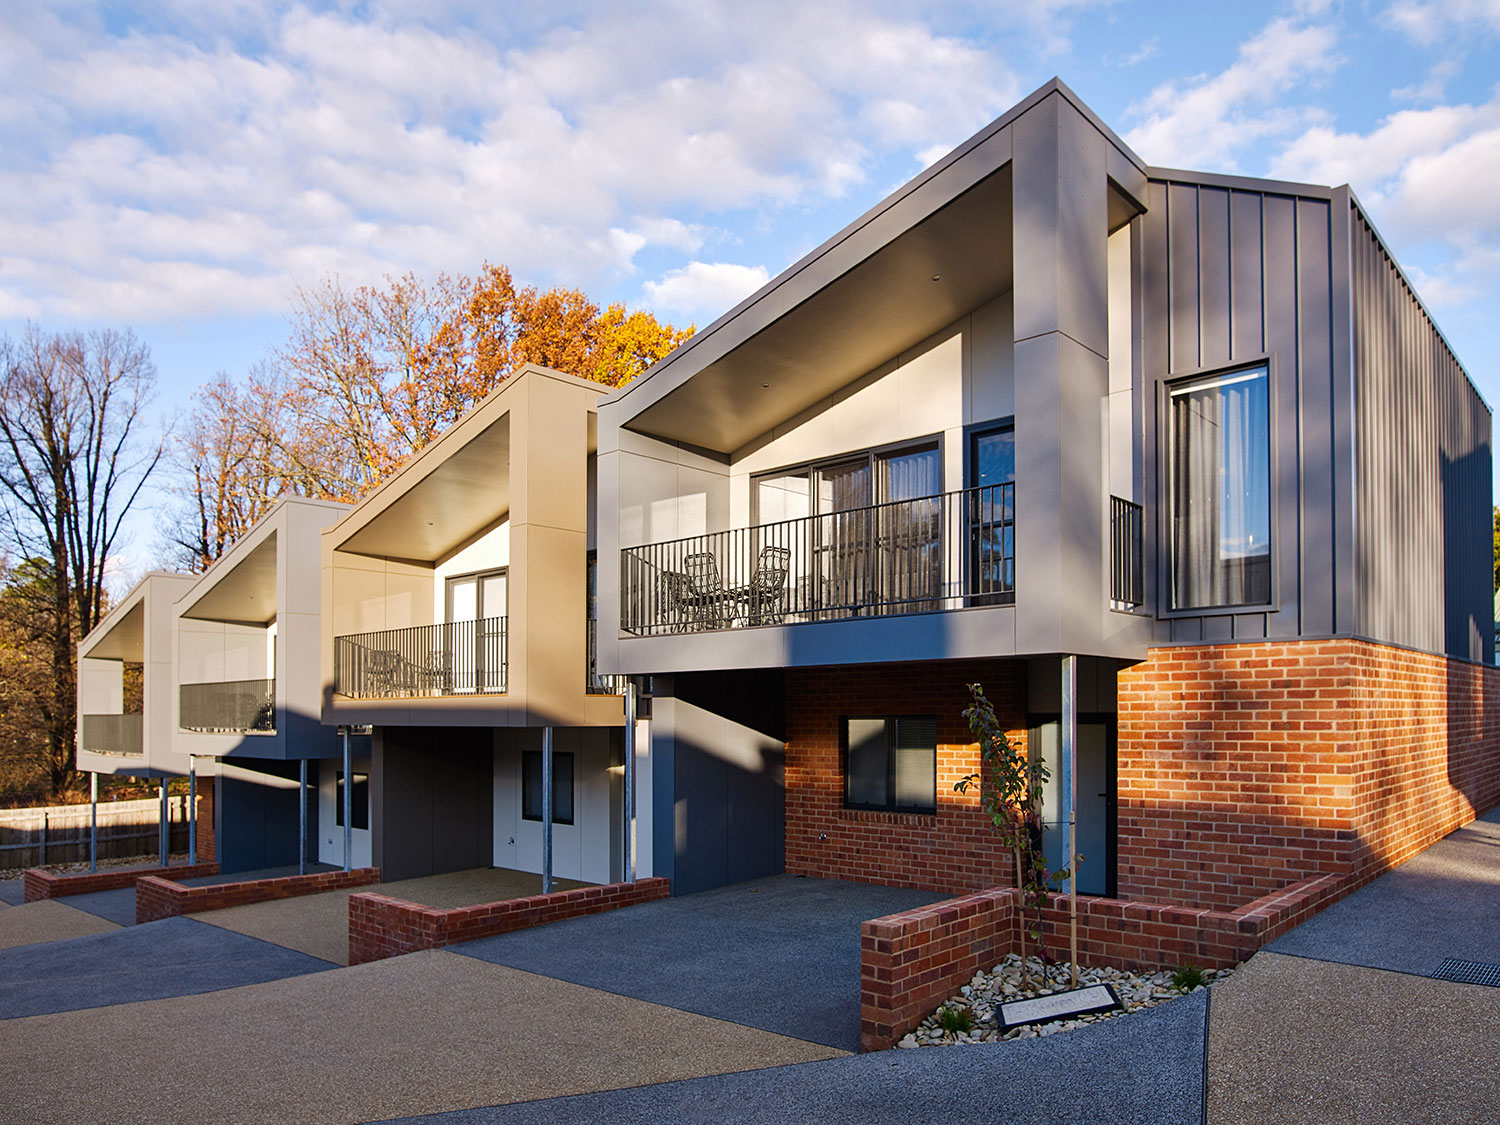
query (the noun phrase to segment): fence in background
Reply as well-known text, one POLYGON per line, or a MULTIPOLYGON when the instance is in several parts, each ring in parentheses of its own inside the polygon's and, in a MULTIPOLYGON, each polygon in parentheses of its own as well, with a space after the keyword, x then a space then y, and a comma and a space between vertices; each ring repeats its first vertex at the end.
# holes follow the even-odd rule
MULTIPOLYGON (((90 804, 69 805, 5 810, 0 808, 0 869, 14 869, 58 863, 85 862, 89 861, 90 804)), ((150 799, 98 803, 98 855, 99 859, 159 855, 160 800, 150 799)), ((170 847, 174 853, 188 850, 188 806, 186 796, 169 796, 170 847)))

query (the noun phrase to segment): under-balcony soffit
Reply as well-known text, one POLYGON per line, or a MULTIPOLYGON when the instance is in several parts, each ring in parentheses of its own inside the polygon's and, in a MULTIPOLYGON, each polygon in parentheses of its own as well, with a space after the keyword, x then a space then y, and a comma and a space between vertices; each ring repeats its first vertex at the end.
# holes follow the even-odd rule
POLYGON ((376 507, 349 537, 337 545, 337 550, 381 558, 434 563, 498 522, 510 509, 510 417, 507 413, 402 489, 400 478, 391 483, 398 487, 391 499, 385 499, 391 488, 376 493, 368 503, 376 507))
POLYGON ((278 533, 273 532, 236 565, 206 589, 204 593, 179 614, 183 618, 231 623, 267 625, 277 617, 277 553, 278 533))
POLYGON ((145 600, 142 596, 130 609, 108 632, 89 648, 86 658, 92 659, 117 660, 136 663, 143 661, 144 646, 145 600))

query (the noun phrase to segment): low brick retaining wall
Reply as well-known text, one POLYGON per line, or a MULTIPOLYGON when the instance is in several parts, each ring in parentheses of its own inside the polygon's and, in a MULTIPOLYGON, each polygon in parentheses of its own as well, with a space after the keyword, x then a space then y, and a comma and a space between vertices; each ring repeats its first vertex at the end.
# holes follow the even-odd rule
POLYGON ((349 899, 349 963, 353 965, 490 936, 669 897, 670 881, 664 878, 649 878, 630 883, 619 883, 530 896, 498 902, 446 909, 429 907, 374 893, 356 893, 349 899))
MULTIPOLYGON (((1019 948, 1018 893, 1014 888, 998 888, 867 921, 861 925, 861 1048, 867 1051, 889 1048, 981 969, 988 969, 1019 948)), ((1342 875, 1323 875, 1298 883, 1227 912, 1085 896, 1078 897, 1079 958, 1082 963, 1132 969, 1168 969, 1191 963, 1206 968, 1233 967, 1276 938, 1365 882, 1342 875)), ((1068 896, 1056 896, 1044 914, 1046 951, 1056 959, 1068 958, 1070 933, 1068 896)))
POLYGON ((364 868, 350 871, 337 871, 243 881, 205 886, 187 886, 167 878, 153 876, 139 879, 136 889, 136 920, 139 924, 171 917, 272 900, 290 898, 380 883, 379 868, 364 868))
POLYGON ((157 876, 172 878, 188 878, 217 875, 221 872, 218 862, 202 862, 197 864, 150 868, 118 869, 85 874, 59 875, 39 869, 28 869, 23 873, 24 901, 30 902, 117 889, 133 886, 142 878, 157 876))

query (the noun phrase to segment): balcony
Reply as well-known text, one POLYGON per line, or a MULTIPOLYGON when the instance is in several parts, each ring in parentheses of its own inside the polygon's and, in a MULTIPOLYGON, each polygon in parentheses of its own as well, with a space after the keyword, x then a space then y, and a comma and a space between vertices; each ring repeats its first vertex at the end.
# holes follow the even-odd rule
POLYGON ((182 684, 179 690, 179 725, 182 729, 202 733, 275 733, 275 679, 258 679, 240 681, 182 684))
POLYGON ((86 714, 82 716, 81 749, 91 753, 140 757, 143 753, 143 715, 139 713, 127 714, 86 714))
POLYGON ((506 617, 494 617, 335 637, 334 666, 334 693, 353 698, 419 698, 468 695, 502 694, 506 692, 507 664, 506 617))
POLYGON ((1142 551, 1142 506, 1112 495, 1111 500, 1111 601, 1117 609, 1134 609, 1144 604, 1144 575, 1142 551))
POLYGON ((1015 592, 1014 483, 1005 483, 628 548, 621 552, 621 627, 627 635, 644 636, 899 615, 1014 603, 1015 592))

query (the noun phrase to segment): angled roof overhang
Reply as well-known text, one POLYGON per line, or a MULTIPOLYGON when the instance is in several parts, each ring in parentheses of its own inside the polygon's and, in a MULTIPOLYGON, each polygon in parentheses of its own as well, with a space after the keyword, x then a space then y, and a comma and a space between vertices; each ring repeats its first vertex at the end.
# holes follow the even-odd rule
POLYGON ((727 456, 781 422, 797 414, 1025 279, 1012 278, 1011 124, 1053 96, 1068 100, 1109 140, 1110 224, 1115 230, 1144 209, 1145 166, 1066 86, 1053 80, 773 280, 610 399, 605 406, 622 406, 621 424, 626 428, 727 456))
POLYGON ((273 529, 233 558, 224 559, 228 566, 212 568, 185 598, 179 616, 190 619, 248 624, 267 625, 277 618, 277 578, 278 532, 273 529))

